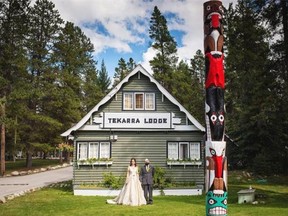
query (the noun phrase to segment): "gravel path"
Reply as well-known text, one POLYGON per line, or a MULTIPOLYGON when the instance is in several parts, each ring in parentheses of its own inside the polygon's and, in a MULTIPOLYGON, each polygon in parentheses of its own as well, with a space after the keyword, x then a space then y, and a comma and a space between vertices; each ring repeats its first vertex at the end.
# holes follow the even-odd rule
POLYGON ((56 169, 38 173, 27 175, 22 176, 6 177, 0 178, 0 203, 4 203, 8 200, 12 199, 15 197, 23 195, 26 193, 31 192, 44 187, 50 185, 54 183, 66 181, 73 179, 73 170, 72 166, 68 166, 68 167, 56 169))

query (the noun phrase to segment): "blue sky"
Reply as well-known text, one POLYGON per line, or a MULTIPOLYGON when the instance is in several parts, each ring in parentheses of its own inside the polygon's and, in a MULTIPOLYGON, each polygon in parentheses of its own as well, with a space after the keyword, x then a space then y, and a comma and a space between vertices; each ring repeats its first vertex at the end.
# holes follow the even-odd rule
MULTIPOLYGON (((170 34, 175 38, 178 45, 178 55, 179 59, 188 60, 192 58, 198 49, 203 50, 203 4, 206 0, 50 0, 55 4, 55 8, 60 12, 62 18, 67 21, 70 21, 81 28, 84 33, 89 37, 94 45, 95 50, 94 57, 98 62, 98 69, 103 58, 109 75, 112 79, 114 71, 118 64, 118 60, 122 57, 127 61, 131 57, 138 63, 142 64, 145 69, 151 72, 149 62, 155 55, 155 51, 150 47, 149 28, 149 23, 154 6, 157 6, 165 17, 167 21, 170 34)), ((222 0, 223 5, 227 7, 229 3, 233 2, 235 4, 237 0, 222 0)))

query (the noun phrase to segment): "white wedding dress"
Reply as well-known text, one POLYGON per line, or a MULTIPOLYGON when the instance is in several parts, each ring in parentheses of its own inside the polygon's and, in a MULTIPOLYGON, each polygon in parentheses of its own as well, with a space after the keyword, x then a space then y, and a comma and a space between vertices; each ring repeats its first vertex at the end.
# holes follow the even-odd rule
POLYGON ((127 172, 128 172, 126 182, 119 194, 116 198, 111 200, 107 200, 108 205, 109 204, 118 204, 134 206, 146 205, 146 202, 140 180, 139 179, 138 167, 130 166, 129 165, 127 172))

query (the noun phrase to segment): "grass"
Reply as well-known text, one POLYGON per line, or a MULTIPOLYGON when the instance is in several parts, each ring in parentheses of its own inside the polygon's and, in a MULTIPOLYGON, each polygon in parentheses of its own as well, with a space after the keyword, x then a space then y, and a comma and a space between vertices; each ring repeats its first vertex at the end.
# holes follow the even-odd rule
MULTIPOLYGON (((24 159, 17 159, 15 162, 11 161, 6 161, 5 166, 6 164, 6 174, 9 174, 14 171, 25 171, 29 170, 26 167, 26 160, 24 159)), ((35 169, 39 169, 39 168, 51 166, 57 165, 61 164, 59 162, 59 160, 43 159, 33 159, 32 162, 32 166, 31 170, 35 169)))
MULTIPOLYGON (((78 196, 73 196, 71 182, 70 184, 57 184, 52 187, 43 189, 21 197, 16 198, 4 204, 0 205, 0 212, 7 216, 30 216, 47 215, 72 216, 83 215, 120 216, 151 215, 162 216, 166 215, 173 216, 173 215, 180 216, 201 216, 205 215, 205 195, 199 196, 158 196, 154 197, 154 205, 135 207, 116 205, 107 205, 105 200, 112 197, 78 196)), ((236 179, 237 174, 231 173, 229 182, 228 199, 228 215, 238 216, 265 215, 286 216, 288 211, 288 177, 278 177, 270 178, 265 184, 257 182, 257 178, 246 178, 236 179), (250 185, 255 188, 257 193, 265 194, 265 197, 260 200, 266 202, 257 205, 247 204, 238 204, 237 192, 242 189, 247 189, 250 185)))

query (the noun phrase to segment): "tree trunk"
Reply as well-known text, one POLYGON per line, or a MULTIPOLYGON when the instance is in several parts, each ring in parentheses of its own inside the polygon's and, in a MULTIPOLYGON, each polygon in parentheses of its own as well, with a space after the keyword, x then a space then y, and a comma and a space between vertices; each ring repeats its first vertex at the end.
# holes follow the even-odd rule
POLYGON ((4 176, 5 172, 5 127, 4 122, 1 126, 1 175, 4 176))
POLYGON ((26 167, 29 169, 33 168, 32 167, 32 153, 30 149, 31 148, 28 148, 26 154, 26 167))
POLYGON ((63 153, 64 153, 64 162, 66 162, 67 164, 68 160, 68 151, 65 150, 63 153))
POLYGON ((17 133, 18 119, 17 114, 15 117, 15 124, 16 126, 14 130, 14 145, 12 150, 13 154, 13 161, 15 164, 16 160, 16 153, 17 147, 16 149, 17 141, 17 133))
MULTIPOLYGON (((5 133, 5 126, 4 122, 2 122, 1 127, 1 175, 4 176, 5 172, 5 146, 6 142, 5 133)), ((3 117, 5 117, 5 103, 1 105, 1 112, 3 117)))
POLYGON ((62 164, 63 163, 62 152, 60 149, 59 153, 60 163, 62 164))

